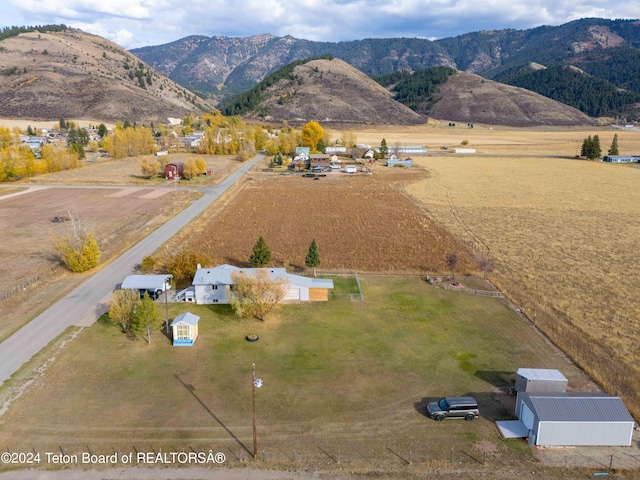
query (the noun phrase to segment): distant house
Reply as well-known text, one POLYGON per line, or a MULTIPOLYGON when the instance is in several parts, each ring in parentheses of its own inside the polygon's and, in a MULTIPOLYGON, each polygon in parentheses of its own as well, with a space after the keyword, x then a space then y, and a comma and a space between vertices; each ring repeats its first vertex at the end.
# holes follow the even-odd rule
POLYGON ((619 397, 598 393, 529 393, 519 392, 516 401, 516 415, 528 433, 529 444, 543 446, 630 446, 635 422, 619 397))
POLYGON ((333 288, 333 281, 329 279, 310 278, 287 273, 285 268, 268 268, 260 269, 248 268, 244 269, 226 264, 211 268, 198 267, 190 287, 178 293, 175 299, 179 301, 193 302, 199 304, 230 304, 230 294, 233 284, 232 274, 237 271, 251 275, 258 270, 265 270, 274 281, 281 278, 288 282, 288 289, 284 301, 328 301, 328 291, 333 288))
POLYGON ((454 148, 452 149, 453 153, 462 154, 475 154, 476 152, 476 150, 471 148, 454 148))
POLYGON ((385 166, 392 167, 400 166, 408 168, 413 166, 413 162, 411 158, 404 159, 404 160, 399 159, 395 158, 397 159, 388 159, 385 166))
POLYGON ((176 346, 193 346, 198 336, 198 324, 200 317, 197 316, 188 312, 185 312, 174 319, 171 324, 172 329, 173 345, 176 346))
POLYGON ((331 159, 330 154, 311 154, 309 157, 309 164, 310 168, 325 168, 330 167, 331 159))
POLYGON ((347 147, 343 146, 330 146, 325 148, 325 153, 330 154, 346 154, 347 152, 347 147))
POLYGON ((631 156, 611 155, 607 155, 603 157, 603 162, 614 163, 640 163, 640 156, 631 156))

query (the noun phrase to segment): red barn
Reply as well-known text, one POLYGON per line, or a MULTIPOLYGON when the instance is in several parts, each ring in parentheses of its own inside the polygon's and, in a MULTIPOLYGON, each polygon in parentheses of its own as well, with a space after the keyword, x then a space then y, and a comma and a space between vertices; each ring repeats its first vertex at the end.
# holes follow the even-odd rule
POLYGON ((170 180, 181 177, 183 175, 184 167, 184 162, 172 162, 165 165, 164 173, 165 179, 170 180))

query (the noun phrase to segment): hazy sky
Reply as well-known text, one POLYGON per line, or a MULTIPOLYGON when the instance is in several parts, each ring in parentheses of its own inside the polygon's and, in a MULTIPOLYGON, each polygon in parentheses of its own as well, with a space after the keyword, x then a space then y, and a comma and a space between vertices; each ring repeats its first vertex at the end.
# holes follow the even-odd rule
POLYGON ((544 25, 558 25, 584 17, 640 19, 640 2, 632 0, 358 0, 188 0, 1 0, 0 27, 17 25, 64 24, 105 37, 127 48, 164 44, 191 35, 222 36, 247 36, 265 33, 321 41, 338 41, 368 38, 417 37, 433 39, 450 37, 474 31, 510 28, 523 29, 544 25))

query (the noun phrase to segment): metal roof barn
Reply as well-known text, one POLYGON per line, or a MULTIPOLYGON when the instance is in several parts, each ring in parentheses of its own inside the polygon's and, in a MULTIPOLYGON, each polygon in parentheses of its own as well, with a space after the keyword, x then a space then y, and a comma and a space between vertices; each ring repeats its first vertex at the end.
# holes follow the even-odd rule
POLYGON ((541 446, 630 446, 635 422, 619 397, 598 393, 529 393, 519 392, 516 401, 516 415, 529 431, 529 444, 541 446))

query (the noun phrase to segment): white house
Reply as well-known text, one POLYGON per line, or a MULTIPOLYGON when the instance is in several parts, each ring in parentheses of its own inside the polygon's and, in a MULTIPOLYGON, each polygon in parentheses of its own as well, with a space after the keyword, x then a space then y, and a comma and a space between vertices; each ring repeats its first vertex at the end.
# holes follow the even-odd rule
POLYGON ((284 301, 328 301, 328 290, 333 288, 333 281, 329 279, 310 278, 287 273, 285 268, 266 268, 260 269, 248 268, 244 269, 226 264, 211 268, 198 268, 193 278, 192 286, 180 292, 176 296, 177 301, 193 302, 199 304, 230 304, 230 292, 234 283, 231 276, 235 272, 240 272, 251 275, 258 270, 265 270, 274 281, 281 278, 288 283, 288 289, 284 301))

